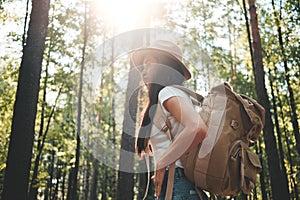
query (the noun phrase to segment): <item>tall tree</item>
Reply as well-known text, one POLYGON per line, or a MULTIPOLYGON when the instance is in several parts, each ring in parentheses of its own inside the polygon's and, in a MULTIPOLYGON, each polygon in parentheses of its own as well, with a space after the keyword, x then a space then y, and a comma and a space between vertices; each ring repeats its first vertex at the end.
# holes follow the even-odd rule
POLYGON ((273 79, 270 70, 270 68, 268 72, 269 75, 271 95, 273 111, 275 127, 276 128, 278 145, 279 149, 278 149, 280 157, 281 167, 283 175, 284 180, 281 181, 285 183, 287 190, 288 192, 289 190, 287 173, 287 170, 285 166, 285 157, 283 149, 283 145, 284 143, 282 137, 283 133, 281 132, 280 127, 278 115, 277 108, 276 99, 274 90, 273 79))
MULTIPOLYGON (((137 104, 133 104, 125 108, 124 113, 131 113, 132 115, 131 117, 124 115, 123 129, 121 141, 121 147, 119 165, 127 168, 133 170, 134 156, 134 143, 135 145, 134 136, 135 131, 133 127, 129 127, 130 122, 133 121, 135 122, 136 120, 137 104), (124 155, 124 152, 127 152, 126 155, 124 155)), ((117 200, 133 199, 133 184, 134 174, 130 172, 126 172, 121 170, 118 173, 117 200)), ((139 82, 133 77, 138 77, 137 70, 131 70, 128 79, 128 84, 126 94, 126 102, 130 102, 130 99, 135 101, 138 96, 132 97, 131 95, 133 90, 137 88, 139 82)), ((133 69, 133 67, 131 64, 131 69, 133 69)))
MULTIPOLYGON (((50 123, 54 114, 55 108, 57 104, 60 94, 62 87, 60 88, 58 96, 56 98, 55 104, 52 110, 51 111, 49 119, 48 117, 48 122, 46 125, 46 131, 44 131, 46 116, 47 115, 45 109, 46 109, 47 101, 46 97, 48 92, 47 90, 49 86, 48 84, 49 80, 49 73, 50 57, 53 50, 53 45, 54 47, 53 40, 54 35, 51 31, 53 30, 53 23, 49 26, 48 31, 49 29, 48 37, 50 36, 49 45, 48 50, 46 45, 47 52, 45 58, 46 61, 44 73, 45 75, 41 89, 43 93, 41 101, 40 122, 40 128, 38 132, 37 145, 37 154, 34 161, 33 171, 30 184, 29 191, 29 199, 33 200, 37 198, 38 190, 37 184, 38 180, 37 178, 38 174, 39 166, 42 155, 42 150, 43 152, 46 137, 49 129, 50 123)), ((51 24, 52 19, 50 19, 49 23, 51 24)))
POLYGON ((89 200, 97 200, 97 187, 99 172, 99 161, 97 159, 93 158, 92 163, 93 170, 91 176, 90 186, 89 195, 89 200))
POLYGON ((294 92, 292 88, 290 72, 288 60, 285 49, 285 45, 284 43, 282 29, 281 25, 282 19, 281 11, 281 7, 278 15, 277 12, 275 8, 275 4, 274 0, 272 0, 272 6, 275 20, 277 28, 278 36, 279 47, 281 55, 282 55, 286 81, 289 94, 289 98, 291 110, 291 119, 294 131, 294 135, 296 140, 296 148, 298 152, 299 157, 300 155, 300 142, 299 125, 297 117, 296 104, 294 94, 294 92))
POLYGON ((22 46, 24 49, 26 39, 27 25, 28 16, 29 6, 29 0, 27 0, 26 5, 26 11, 24 21, 24 26, 23 30, 24 30, 22 38, 22 46))
POLYGON ((81 146, 80 143, 81 125, 82 105, 82 100, 83 80, 83 76, 85 65, 86 52, 88 36, 87 25, 87 2, 85 2, 84 5, 84 12, 83 33, 83 44, 81 58, 80 77, 79 81, 78 98, 78 104, 77 119, 77 123, 76 150, 76 157, 74 169, 71 179, 72 179, 72 184, 70 187, 70 196, 68 196, 68 199, 73 200, 77 200, 78 198, 77 188, 78 186, 78 179, 77 181, 78 176, 79 166, 80 154, 80 150, 81 146))
POLYGON ((14 109, 13 119, 10 139, 4 183, 4 187, 2 195, 2 199, 27 199, 27 192, 29 180, 30 168, 34 135, 34 128, 37 108, 37 104, 40 82, 40 78, 43 55, 48 24, 48 15, 50 4, 50 0, 33 0, 29 26, 26 43, 23 49, 23 55, 20 68, 18 84, 14 109))
POLYGON ((274 125, 272 121, 270 109, 270 103, 265 85, 265 75, 263 67, 262 52, 261 40, 258 26, 258 22, 255 4, 255 0, 248 0, 250 17, 251 30, 252 38, 253 64, 255 80, 256 91, 258 95, 258 101, 264 107, 266 111, 264 131, 264 141, 266 145, 266 148, 270 175, 272 191, 272 199, 277 200, 288 199, 289 195, 284 183, 280 180, 284 180, 282 171, 280 167, 279 156, 277 150, 276 142, 274 134, 274 125))

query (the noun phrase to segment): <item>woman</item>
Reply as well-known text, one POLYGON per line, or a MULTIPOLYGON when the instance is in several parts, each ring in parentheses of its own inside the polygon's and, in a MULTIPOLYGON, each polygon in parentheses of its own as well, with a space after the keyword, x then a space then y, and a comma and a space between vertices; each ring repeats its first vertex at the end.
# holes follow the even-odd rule
POLYGON ((139 156, 145 153, 149 153, 150 148, 153 154, 155 166, 156 170, 154 180, 156 196, 160 199, 164 199, 166 194, 167 176, 168 167, 172 163, 176 162, 172 199, 198 199, 196 192, 194 190, 194 185, 185 178, 182 164, 179 159, 183 154, 191 149, 201 142, 206 136, 207 128, 203 121, 194 108, 190 98, 186 93, 171 85, 182 85, 184 81, 190 79, 191 75, 189 71, 182 61, 182 54, 180 48, 172 42, 159 40, 152 44, 150 47, 138 49, 131 54, 131 61, 137 68, 141 70, 143 80, 148 89, 149 103, 145 109, 140 130, 136 144, 136 150, 139 156), (156 105, 160 106, 162 112, 166 117, 171 136, 162 131, 153 121, 156 109, 156 105), (151 143, 151 148, 148 147, 151 143))

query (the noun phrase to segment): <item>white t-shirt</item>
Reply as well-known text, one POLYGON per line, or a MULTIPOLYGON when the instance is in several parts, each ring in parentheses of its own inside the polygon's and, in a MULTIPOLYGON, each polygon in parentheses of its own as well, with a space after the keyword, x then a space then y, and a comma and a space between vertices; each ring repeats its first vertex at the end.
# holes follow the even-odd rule
MULTIPOLYGON (((177 88, 171 86, 167 86, 160 91, 158 98, 158 103, 160 103, 162 107, 162 109, 164 113, 167 117, 171 124, 171 132, 173 136, 174 140, 180 134, 184 127, 181 123, 176 120, 165 108, 163 104, 167 99, 177 96, 182 97, 188 101, 191 105, 193 105, 189 96, 183 91, 177 88)), ((169 136, 164 132, 160 131, 153 123, 150 140, 152 148, 154 159, 155 165, 159 159, 165 152, 167 150, 171 143, 169 136)), ((176 166, 179 167, 183 167, 179 159, 176 162, 176 166)))

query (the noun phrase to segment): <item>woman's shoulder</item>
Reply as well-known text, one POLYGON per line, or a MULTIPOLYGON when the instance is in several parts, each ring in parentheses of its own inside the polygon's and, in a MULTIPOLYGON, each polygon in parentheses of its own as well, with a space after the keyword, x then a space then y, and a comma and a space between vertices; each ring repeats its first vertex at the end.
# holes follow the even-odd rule
POLYGON ((164 87, 159 93, 159 96, 158 97, 161 103, 162 102, 166 100, 171 97, 178 96, 186 98, 189 98, 187 94, 183 91, 180 89, 173 86, 168 86, 164 87))

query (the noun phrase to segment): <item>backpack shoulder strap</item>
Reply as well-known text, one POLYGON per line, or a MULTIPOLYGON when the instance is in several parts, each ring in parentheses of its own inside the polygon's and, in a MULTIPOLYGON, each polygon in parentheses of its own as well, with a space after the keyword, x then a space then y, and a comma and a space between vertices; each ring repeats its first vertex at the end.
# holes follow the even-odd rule
POLYGON ((168 175, 167 186, 166 191, 165 200, 172 200, 172 196, 174 183, 175 170, 176 166, 175 167, 175 162, 170 165, 169 164, 168 175))
POLYGON ((191 99, 194 104, 198 104, 203 101, 204 97, 201 95, 181 85, 173 85, 171 86, 179 89, 185 92, 191 97, 193 98, 191 99))
MULTIPOLYGON (((154 116, 153 122, 155 126, 157 126, 158 129, 166 133, 172 143, 173 139, 173 136, 171 132, 171 122, 168 120, 166 115, 165 114, 162 109, 162 105, 160 104, 161 103, 157 104, 156 112, 154 116)), ((175 162, 170 165, 169 164, 167 185, 166 194, 166 200, 171 200, 172 198, 173 188, 174 182, 175 166, 175 162)))
POLYGON ((162 107, 163 106, 159 103, 158 102, 155 113, 153 120, 153 124, 161 131, 167 134, 169 138, 172 142, 173 138, 173 136, 170 131, 171 129, 171 123, 169 119, 167 119, 167 117, 163 111, 162 107))

